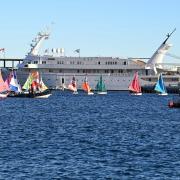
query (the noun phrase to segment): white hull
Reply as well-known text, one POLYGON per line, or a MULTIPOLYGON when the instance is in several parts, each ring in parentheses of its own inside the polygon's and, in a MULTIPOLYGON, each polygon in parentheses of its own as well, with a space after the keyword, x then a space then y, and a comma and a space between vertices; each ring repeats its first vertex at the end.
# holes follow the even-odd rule
POLYGON ((92 92, 88 92, 88 95, 94 95, 94 93, 92 92))
POLYGON ((74 91, 73 94, 76 95, 79 93, 76 91, 74 91))
POLYGON ((131 93, 131 95, 139 96, 143 94, 141 93, 131 93))
POLYGON ((0 98, 7 98, 8 94, 0 94, 0 98))
POLYGON ((167 93, 160 93, 157 95, 163 96, 167 96, 169 94, 167 93))
POLYGON ((108 93, 106 92, 97 92, 97 94, 102 95, 106 95, 108 93))
POLYGON ((37 96, 34 98, 48 98, 53 94, 46 94, 48 95, 37 96))

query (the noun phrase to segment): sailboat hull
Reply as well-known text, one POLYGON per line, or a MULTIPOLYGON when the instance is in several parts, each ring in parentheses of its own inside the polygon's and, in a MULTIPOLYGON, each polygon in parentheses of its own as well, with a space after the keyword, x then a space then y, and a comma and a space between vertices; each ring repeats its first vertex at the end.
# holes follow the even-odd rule
POLYGON ((102 95, 106 95, 108 93, 106 92, 97 92, 97 94, 102 95))
POLYGON ((73 94, 76 95, 79 93, 76 91, 74 91, 73 94))
POLYGON ((11 93, 7 96, 9 97, 13 97, 24 98, 47 98, 51 95, 52 95, 50 90, 46 90, 42 92, 32 93, 24 93, 24 92, 17 94, 11 93))
POLYGON ((88 92, 88 95, 94 95, 94 93, 92 92, 88 92))
POLYGON ((36 96, 33 98, 49 98, 49 96, 53 95, 51 94, 47 94, 45 95, 36 96))
POLYGON ((167 96, 169 94, 167 93, 160 93, 157 95, 163 96, 167 96))
POLYGON ((0 98, 6 98, 8 95, 9 94, 0 94, 0 98))
POLYGON ((143 94, 141 93, 131 93, 131 95, 139 96, 143 94))

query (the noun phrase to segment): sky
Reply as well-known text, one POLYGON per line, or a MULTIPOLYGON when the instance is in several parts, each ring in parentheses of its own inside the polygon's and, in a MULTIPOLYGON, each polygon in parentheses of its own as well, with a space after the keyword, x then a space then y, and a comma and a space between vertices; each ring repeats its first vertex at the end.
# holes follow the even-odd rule
MULTIPOLYGON (((49 39, 43 43, 42 49, 64 48, 67 56, 78 56, 73 51, 80 48, 81 56, 101 56, 124 57, 150 57, 166 37, 167 33, 171 32, 175 28, 177 29, 168 42, 173 44, 173 45, 169 52, 180 57, 180 14, 179 10, 180 4, 180 0, 163 1, 165 0, 79 0, 6 0, 1 2, 1 6, 0 15, 1 19, 0 24, 0 48, 5 48, 5 56, 11 58, 23 58, 29 51, 31 42, 38 32, 44 30, 48 27, 51 28, 51 34, 49 39)), ((167 60, 175 61, 180 63, 180 60, 176 59, 172 60, 167 56, 167 60)))

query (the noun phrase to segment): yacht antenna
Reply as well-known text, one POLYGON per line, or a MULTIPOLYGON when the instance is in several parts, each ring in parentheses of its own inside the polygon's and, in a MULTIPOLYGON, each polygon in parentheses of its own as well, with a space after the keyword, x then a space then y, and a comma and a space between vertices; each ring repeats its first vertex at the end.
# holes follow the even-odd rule
POLYGON ((176 30, 176 28, 170 33, 169 33, 166 35, 167 37, 163 43, 164 45, 170 37, 176 30))

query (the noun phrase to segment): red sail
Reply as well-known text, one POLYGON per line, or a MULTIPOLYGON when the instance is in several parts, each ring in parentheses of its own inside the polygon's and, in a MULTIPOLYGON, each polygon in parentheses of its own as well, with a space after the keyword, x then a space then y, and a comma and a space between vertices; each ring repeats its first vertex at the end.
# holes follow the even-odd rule
POLYGON ((136 72, 132 81, 129 86, 129 90, 135 92, 136 93, 140 93, 141 92, 141 88, 138 77, 138 72, 136 72))

